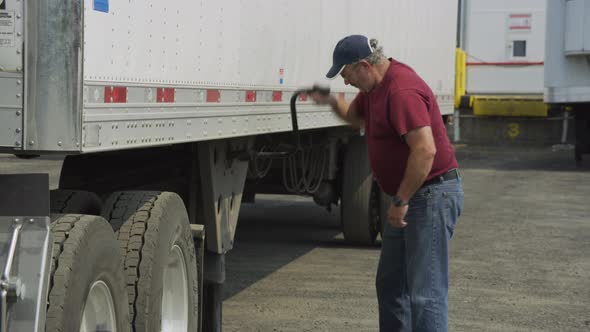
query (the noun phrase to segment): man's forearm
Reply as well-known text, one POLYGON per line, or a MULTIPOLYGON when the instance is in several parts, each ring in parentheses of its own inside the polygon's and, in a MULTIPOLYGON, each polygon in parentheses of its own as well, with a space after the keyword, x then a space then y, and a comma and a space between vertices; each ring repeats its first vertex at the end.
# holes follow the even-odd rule
POLYGON ((349 113, 350 109, 350 103, 349 103, 343 99, 337 98, 331 95, 330 99, 329 104, 332 109, 336 115, 346 122, 353 126, 358 127, 362 127, 362 122, 355 117, 354 115, 349 113))
POLYGON ((408 159, 405 172, 397 194, 403 201, 409 201, 415 193, 423 184, 431 170, 434 158, 434 153, 426 150, 417 150, 415 151, 411 151, 408 159))
POLYGON ((348 110, 349 106, 346 102, 337 98, 333 96, 330 96, 329 103, 329 105, 332 109, 342 120, 347 121, 346 115, 348 110))

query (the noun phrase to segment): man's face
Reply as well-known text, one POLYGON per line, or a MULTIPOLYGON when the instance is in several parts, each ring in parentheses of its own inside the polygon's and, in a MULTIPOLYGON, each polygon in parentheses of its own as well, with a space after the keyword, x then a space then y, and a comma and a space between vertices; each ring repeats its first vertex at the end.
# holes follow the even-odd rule
POLYGON ((359 90, 367 92, 370 91, 370 87, 368 85, 369 79, 368 74, 369 76, 368 66, 362 61, 354 64, 346 65, 342 71, 341 75, 344 80, 345 85, 351 85, 359 89, 359 90))

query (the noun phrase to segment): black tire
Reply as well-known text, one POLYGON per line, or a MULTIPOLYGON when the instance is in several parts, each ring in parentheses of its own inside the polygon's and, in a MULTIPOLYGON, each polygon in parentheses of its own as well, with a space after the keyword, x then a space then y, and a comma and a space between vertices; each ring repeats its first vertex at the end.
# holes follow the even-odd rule
POLYGON ((62 215, 50 225, 53 236, 53 247, 48 302, 46 318, 46 332, 79 331, 82 319, 82 315, 91 286, 98 281, 104 282, 108 287, 112 297, 116 319, 117 331, 130 331, 130 324, 127 293, 125 291, 125 279, 122 262, 119 252, 119 247, 112 230, 108 223, 103 218, 96 216, 74 215, 62 215))
POLYGON ((66 190, 58 189, 56 190, 51 190, 50 195, 50 207, 52 213, 61 214, 71 214, 100 215, 102 202, 98 196, 92 192, 73 190, 66 190))
POLYGON ((174 246, 178 246, 181 250, 186 265, 188 289, 188 319, 188 331, 197 331, 199 324, 199 300, 198 296, 199 284, 197 269, 197 260, 186 209, 181 198, 176 194, 168 192, 118 192, 112 194, 105 204, 102 215, 110 221, 117 232, 117 236, 124 256, 124 264, 127 277, 127 287, 132 324, 135 332, 160 331, 161 325, 161 310, 164 285, 163 276, 169 251, 174 246))
POLYGON ((126 221, 146 204, 153 204, 153 200, 162 193, 158 191, 129 191, 127 192, 115 192, 108 197, 103 206, 101 214, 111 225, 114 231, 118 232, 121 227, 126 221))
POLYGON ((378 231, 378 224, 376 216, 379 212, 378 210, 374 211, 375 207, 375 199, 371 198, 376 185, 373 180, 368 158, 368 154, 366 144, 363 137, 354 137, 349 143, 345 154, 342 177, 341 218, 344 237, 347 242, 359 245, 373 245, 375 241, 378 231))

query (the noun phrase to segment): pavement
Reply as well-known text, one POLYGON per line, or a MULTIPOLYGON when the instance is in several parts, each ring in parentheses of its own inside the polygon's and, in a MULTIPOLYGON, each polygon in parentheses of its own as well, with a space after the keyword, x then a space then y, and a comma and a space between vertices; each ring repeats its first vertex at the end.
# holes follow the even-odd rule
MULTIPOLYGON (((452 241, 450 270, 449 317, 449 331, 590 331, 590 159, 586 159, 581 167, 576 167, 573 160, 573 152, 566 147, 546 148, 498 148, 467 146, 457 146, 457 154, 464 180, 465 206, 452 241)), ((258 196, 256 204, 243 204, 234 249, 227 255, 227 280, 225 284, 223 322, 225 331, 378 331, 376 297, 374 283, 380 247, 352 247, 345 243, 340 232, 338 210, 330 212, 317 206, 308 198, 285 196, 258 196)), ((0 174, 49 171, 52 188, 57 186, 61 161, 59 157, 39 158, 32 160, 17 159, 11 155, 0 155, 0 174)))
MULTIPOLYGON (((450 272, 451 276, 449 296, 449 331, 590 331, 590 161, 586 160, 582 167, 576 167, 572 152, 567 147, 518 149, 458 146, 457 153, 464 180, 465 206, 452 241, 450 272)), ((303 198, 264 196, 252 205, 243 205, 234 250, 229 254, 227 263, 228 275, 224 304, 224 330, 229 331, 378 331, 378 322, 374 282, 380 247, 354 247, 346 245, 339 230, 338 211, 328 212, 303 198)))

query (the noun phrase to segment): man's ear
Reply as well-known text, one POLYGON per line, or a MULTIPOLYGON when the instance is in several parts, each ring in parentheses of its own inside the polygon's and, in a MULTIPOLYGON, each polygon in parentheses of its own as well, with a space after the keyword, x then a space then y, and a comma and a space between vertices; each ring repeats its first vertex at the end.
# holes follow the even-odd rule
POLYGON ((371 66, 371 65, 368 61, 364 60, 361 60, 357 63, 361 66, 366 69, 370 68, 371 66))
POLYGON ((358 62, 358 66, 362 67, 365 72, 369 72, 372 66, 370 63, 365 60, 361 60, 358 62))

